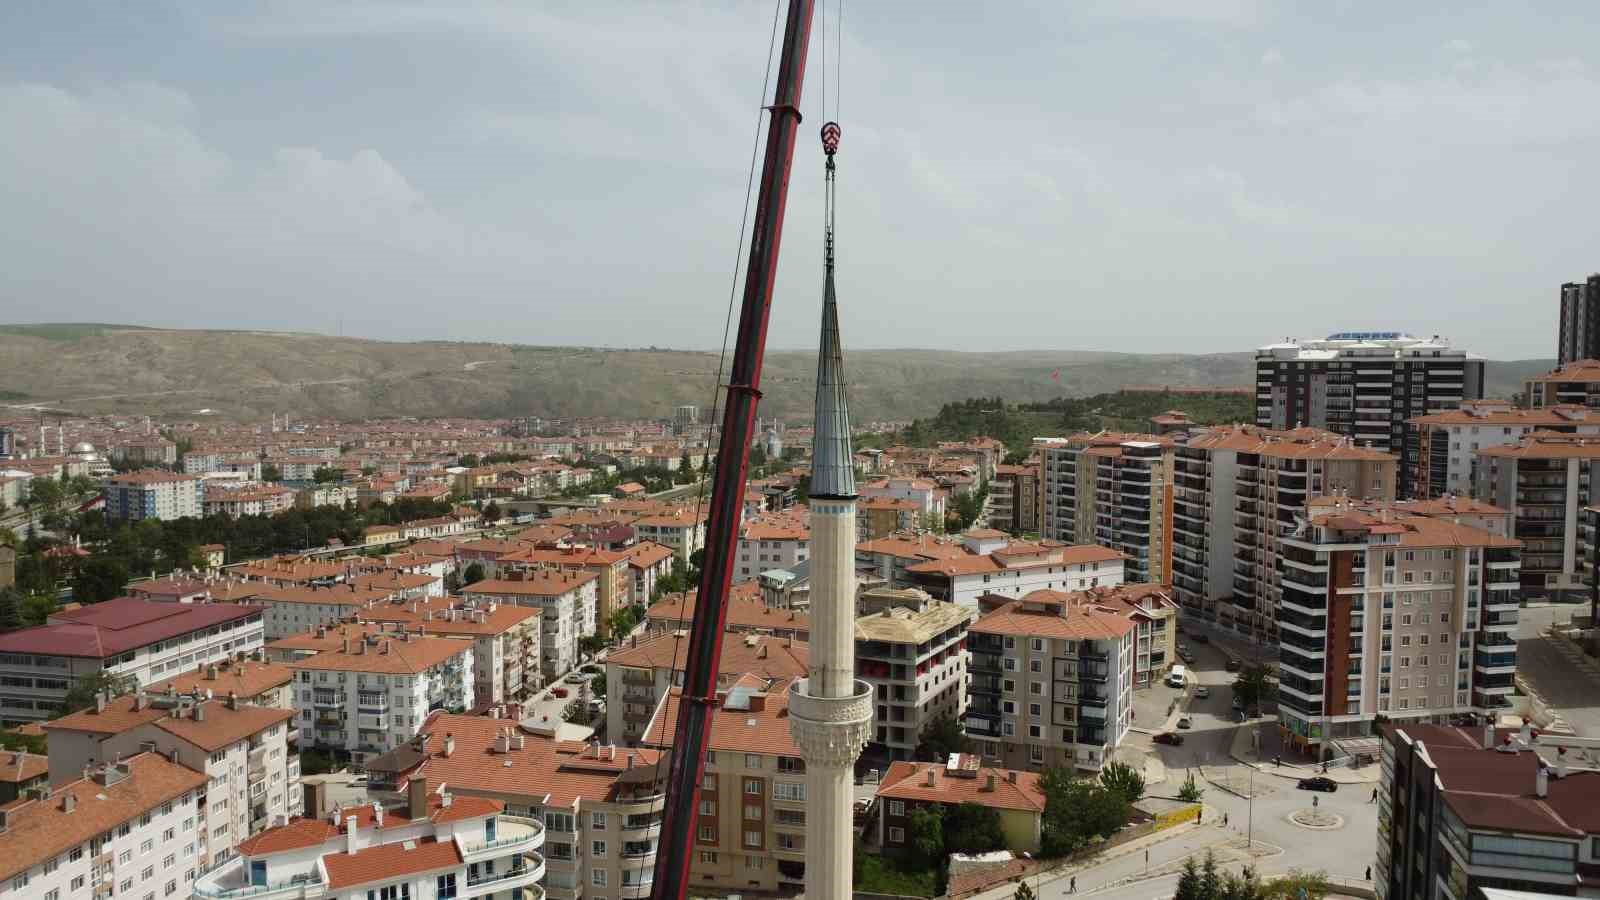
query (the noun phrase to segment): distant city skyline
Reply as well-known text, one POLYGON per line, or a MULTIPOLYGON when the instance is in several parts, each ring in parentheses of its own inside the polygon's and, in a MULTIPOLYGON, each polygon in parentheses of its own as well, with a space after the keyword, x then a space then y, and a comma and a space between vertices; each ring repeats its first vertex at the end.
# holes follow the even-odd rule
MULTIPOLYGON (((845 4, 842 65, 835 73, 838 3, 819 6, 772 323, 772 348, 806 348, 820 304, 821 64, 826 40, 828 115, 841 118, 839 250, 847 348, 1062 349, 1137 352, 1245 352, 1275 340, 1365 329, 1440 335, 1493 360, 1554 357, 1560 285, 1600 270, 1592 215, 1600 190, 1586 175, 1600 143, 1600 76, 1586 60, 1600 29, 1585 3, 1484 4, 1465 11, 1440 4, 1298 6, 1266 0, 1097 0, 1078 4, 924 5, 917 21, 873 4, 845 4)), ((729 2, 694 5, 293 4, 88 6, 68 3, 0 8, 0 320, 311 332, 390 340, 484 340, 532 344, 713 349, 719 344, 773 7, 729 2)))

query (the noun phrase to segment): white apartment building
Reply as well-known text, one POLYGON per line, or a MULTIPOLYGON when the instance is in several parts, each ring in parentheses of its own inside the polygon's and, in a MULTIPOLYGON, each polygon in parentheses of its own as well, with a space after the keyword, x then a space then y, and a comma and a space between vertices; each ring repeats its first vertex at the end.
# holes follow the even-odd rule
POLYGON ((908 583, 938 598, 952 602, 977 615, 980 597, 987 594, 1021 597, 1036 590, 1076 591, 1099 586, 1114 586, 1123 583, 1126 557, 1119 551, 1095 544, 1065 545, 1054 541, 1032 542, 1015 541, 985 553, 938 559, 908 565, 905 570, 908 583))
POLYGON ((144 519, 170 520, 185 517, 201 517, 203 513, 201 480, 196 477, 152 469, 142 469, 112 476, 105 485, 105 514, 110 521, 136 521, 144 519))
POLYGON ((1125 611, 1083 601, 1079 596, 1041 590, 986 613, 969 627, 970 697, 965 721, 968 734, 979 742, 983 755, 1011 768, 1038 771, 1055 765, 1098 771, 1125 736, 1132 721, 1136 621, 1125 611))
POLYGON ((383 605, 361 612, 359 621, 384 623, 400 630, 473 642, 475 697, 479 704, 518 700, 541 687, 543 682, 540 664, 540 640, 542 636, 542 613, 540 609, 468 599, 435 597, 404 603, 383 605))
POLYGON ((247 486, 233 487, 207 486, 203 493, 203 512, 205 516, 224 515, 234 519, 243 516, 269 516, 294 507, 297 495, 292 489, 272 486, 247 486))
POLYGON ((967 656, 964 648, 969 624, 975 616, 966 608, 952 602, 935 600, 923 591, 912 589, 876 588, 862 593, 857 601, 861 615, 855 622, 856 675, 872 687, 875 710, 872 737, 866 753, 884 760, 911 760, 924 729, 941 716, 962 723, 967 704, 967 656))
POLYGON ((255 652, 263 647, 263 608, 240 604, 159 602, 125 597, 51 614, 47 624, 0 635, 0 717, 12 722, 53 718, 76 679, 105 671, 146 685, 237 654, 255 652))
POLYGON ((942 522, 945 516, 946 506, 944 493, 935 481, 926 478, 910 477, 889 477, 859 485, 860 499, 880 497, 907 500, 915 503, 920 515, 925 518, 931 516, 934 520, 942 522))
POLYGON ((334 624, 376 605, 386 603, 396 595, 387 588, 360 587, 353 580, 344 583, 328 586, 313 585, 276 587, 264 586, 252 591, 249 602, 265 611, 265 636, 267 640, 275 640, 301 633, 323 625, 334 624))
POLYGON ((239 861, 204 874, 195 885, 195 893, 210 900, 244 900, 266 894, 277 900, 309 900, 338 897, 396 900, 462 900, 500 895, 538 898, 545 868, 541 850, 545 836, 543 824, 532 818, 506 815, 500 801, 474 797, 456 797, 443 785, 431 792, 424 778, 409 781, 403 803, 387 808, 378 803, 335 810, 326 818, 284 824, 241 845, 239 861))
POLYGON ((367 633, 331 649, 288 663, 295 672, 297 724, 314 746, 349 752, 357 763, 408 742, 430 712, 443 709, 458 711, 470 710, 475 706, 473 645, 468 641, 408 634, 388 636, 367 633))
POLYGON ((542 633, 540 639, 541 669, 546 682, 560 678, 576 666, 580 658, 579 643, 582 638, 597 633, 598 577, 595 572, 542 569, 525 572, 522 580, 492 579, 478 582, 463 589, 463 595, 479 603, 494 603, 542 609, 542 633))
POLYGON ((325 483, 303 488, 298 492, 296 503, 299 508, 309 509, 324 506, 342 506, 356 501, 359 492, 355 485, 325 483))
POLYGON ((1527 409, 1513 408, 1507 401, 1482 400, 1462 403, 1458 410, 1438 412, 1410 419, 1407 424, 1419 448, 1413 483, 1405 486, 1412 499, 1436 498, 1446 495, 1468 496, 1472 493, 1477 474, 1479 449, 1515 444, 1534 431, 1543 431, 1576 434, 1600 434, 1600 412, 1581 405, 1561 405, 1527 409))
POLYGON ((196 863, 202 870, 229 858, 236 843, 301 812, 300 758, 288 740, 295 721, 293 709, 255 706, 235 696, 208 700, 205 695, 172 693, 140 694, 98 701, 96 707, 46 723, 52 780, 59 785, 91 766, 112 763, 152 748, 178 763, 206 775, 205 803, 196 807, 196 863))
POLYGON ((810 532, 806 516, 790 512, 758 516, 742 524, 732 576, 733 583, 753 580, 763 572, 775 569, 788 569, 809 558, 810 532))
POLYGON ((95 900, 104 896, 188 900, 199 863, 200 846, 196 833, 201 797, 206 796, 207 776, 154 752, 140 752, 117 763, 100 766, 52 789, 39 788, 0 809, 0 898, 7 900, 95 900))
POLYGON ((692 554, 704 546, 706 521, 703 517, 698 519, 691 513, 679 511, 665 515, 650 515, 635 520, 632 524, 639 541, 650 541, 669 547, 681 558, 687 561, 692 554))

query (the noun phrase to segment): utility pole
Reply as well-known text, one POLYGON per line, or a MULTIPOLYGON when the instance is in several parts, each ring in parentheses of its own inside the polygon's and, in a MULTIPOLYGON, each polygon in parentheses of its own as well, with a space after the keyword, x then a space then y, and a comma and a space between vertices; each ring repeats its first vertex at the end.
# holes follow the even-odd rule
POLYGON ((1254 795, 1253 784, 1254 776, 1256 769, 1252 766, 1250 770, 1247 806, 1247 850, 1253 847, 1253 799, 1254 795))

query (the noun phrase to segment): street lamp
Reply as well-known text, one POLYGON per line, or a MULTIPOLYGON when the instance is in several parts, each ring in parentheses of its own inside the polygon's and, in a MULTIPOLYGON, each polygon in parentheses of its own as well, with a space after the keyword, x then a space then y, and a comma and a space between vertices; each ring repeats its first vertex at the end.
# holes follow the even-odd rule
POLYGON ((1250 771, 1247 804, 1247 850, 1253 847, 1253 800, 1254 794, 1253 785, 1254 775, 1256 770, 1255 767, 1250 767, 1250 771))

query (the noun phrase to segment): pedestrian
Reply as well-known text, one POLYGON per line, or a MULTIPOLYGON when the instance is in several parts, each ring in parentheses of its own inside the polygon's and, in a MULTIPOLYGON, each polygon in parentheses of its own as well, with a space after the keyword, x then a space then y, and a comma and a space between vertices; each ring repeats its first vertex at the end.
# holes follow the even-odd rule
POLYGON ((1369 802, 1376 803, 1378 796, 1378 790, 1376 787, 1372 790, 1371 799, 1369 802))
POLYGON ((1372 875, 1372 870, 1370 865, 1367 865, 1365 872, 1365 880, 1371 881, 1372 875))
POLYGON ((1226 827, 1228 825, 1229 817, 1228 813, 1224 812, 1222 824, 1226 827))
POLYGON ((1069 893, 1076 893, 1076 876, 1074 875, 1070 877, 1069 888, 1069 893))

